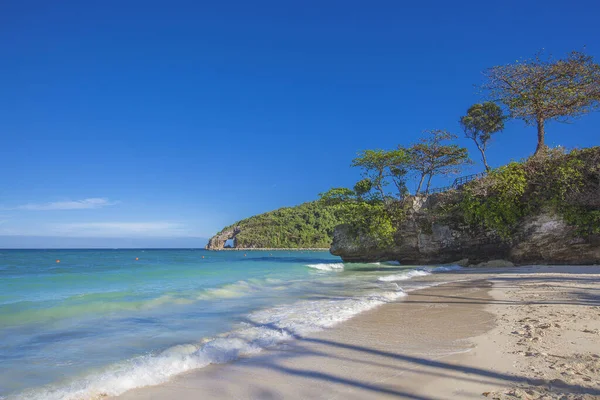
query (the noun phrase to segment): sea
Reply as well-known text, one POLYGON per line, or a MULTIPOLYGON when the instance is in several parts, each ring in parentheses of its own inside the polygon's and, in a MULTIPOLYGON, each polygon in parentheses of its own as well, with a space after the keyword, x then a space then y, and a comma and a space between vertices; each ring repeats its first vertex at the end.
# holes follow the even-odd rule
POLYGON ((231 362, 241 356, 250 356, 270 346, 328 328, 382 304, 399 301, 411 290, 427 286, 419 277, 459 269, 453 266, 429 267, 400 265, 396 263, 345 263, 327 252, 307 251, 209 251, 197 249, 123 249, 95 250, 0 250, 0 399, 64 400, 96 398, 117 395, 134 388, 163 383, 176 375, 211 364, 231 362))

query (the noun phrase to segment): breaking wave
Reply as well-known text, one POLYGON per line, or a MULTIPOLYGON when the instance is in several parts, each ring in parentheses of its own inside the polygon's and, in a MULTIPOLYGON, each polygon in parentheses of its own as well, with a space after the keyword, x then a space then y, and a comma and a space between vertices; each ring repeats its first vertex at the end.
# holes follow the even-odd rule
POLYGON ((343 270, 344 268, 344 264, 342 263, 319 263, 317 264, 308 264, 307 267, 323 271, 336 271, 343 270))
POLYGON ((427 267, 416 269, 410 270, 397 274, 390 275, 379 277, 377 281, 386 282, 391 282, 408 280, 415 277, 431 275, 432 273, 443 272, 456 271, 462 268, 458 266, 441 266, 439 267, 427 267))
POLYGON ((318 300, 314 301, 307 300, 250 313, 236 330, 212 338, 204 339, 201 343, 177 345, 161 352, 138 357, 112 365, 102 370, 62 386, 51 385, 35 390, 30 390, 18 395, 15 399, 73 400, 84 398, 98 398, 118 395, 135 388, 159 384, 165 382, 175 375, 212 364, 225 363, 246 355, 250 355, 281 342, 291 340, 335 325, 349 319, 358 314, 407 295, 401 290, 369 294, 345 299, 318 300))

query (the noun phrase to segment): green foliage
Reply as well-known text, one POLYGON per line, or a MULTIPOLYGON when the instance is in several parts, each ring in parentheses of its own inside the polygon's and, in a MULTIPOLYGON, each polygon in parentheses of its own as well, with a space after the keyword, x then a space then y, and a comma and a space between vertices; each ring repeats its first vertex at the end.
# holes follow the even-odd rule
POLYGON ((354 191, 359 198, 361 198, 367 194, 372 190, 373 186, 373 185, 372 181, 368 178, 364 178, 355 184, 354 189, 354 191))
POLYGON ((336 211, 338 216, 345 224, 349 225, 351 229, 357 237, 365 236, 377 243, 378 247, 383 248, 392 244, 394 239, 395 227, 394 220, 385 205, 381 202, 371 202, 358 201, 354 202, 347 202, 339 205, 336 211))
POLYGON ((320 202, 332 208, 337 218, 349 227, 357 237, 365 236, 382 248, 391 245, 394 239, 395 226, 402 215, 398 208, 402 201, 383 201, 376 197, 364 197, 370 187, 370 179, 364 179, 355 184, 355 190, 340 188, 334 188, 320 195, 320 202))
POLYGON ((361 168, 364 178, 354 185, 354 190, 343 188, 334 188, 320 195, 322 204, 333 207, 338 218, 350 227, 357 237, 368 237, 370 241, 383 248, 392 244, 394 240, 395 229, 405 217, 404 199, 409 194, 406 185, 406 176, 412 170, 422 174, 422 182, 425 177, 432 177, 437 174, 447 174, 455 172, 464 164, 469 161, 467 149, 445 142, 456 138, 456 136, 441 130, 427 131, 427 136, 418 143, 409 148, 399 147, 395 150, 364 150, 352 161, 352 166, 361 168), (396 186, 397 196, 392 196, 384 190, 391 182, 396 186))
POLYGON ((444 130, 428 130, 418 143, 405 150, 409 157, 408 168, 416 172, 420 178, 416 193, 417 195, 421 193, 422 185, 427 177, 426 193, 429 190, 430 182, 433 176, 438 175, 446 175, 458 173, 463 165, 471 163, 469 158, 467 149, 452 143, 448 145, 446 142, 457 138, 457 136, 444 130))
POLYGON ((487 161, 485 153, 488 144, 493 134, 503 130, 505 117, 500 107, 493 102, 486 102, 479 104, 475 104, 469 108, 466 115, 460 118, 460 123, 465 133, 466 137, 472 140, 476 145, 482 156, 482 160, 487 171, 490 171, 487 161))
POLYGON ((527 212, 527 208, 523 201, 523 196, 527 186, 525 172, 521 164, 513 162, 493 172, 479 185, 471 185, 466 188, 461 205, 467 223, 474 224, 481 224, 496 231, 500 236, 509 237, 514 227, 527 212))
MULTIPOLYGON (((320 202, 310 202, 294 207, 284 208, 251 217, 238 222, 224 230, 236 226, 240 228, 240 233, 235 236, 236 247, 249 248, 326 248, 330 246, 332 240, 334 227, 341 223, 333 207, 320 202)), ((340 195, 343 199, 343 190, 340 195)))
POLYGON ((488 90, 490 99, 503 103, 507 108, 512 118, 522 119, 529 125, 537 124, 538 136, 537 154, 546 149, 544 142, 545 128, 545 122, 552 120, 560 122, 565 122, 593 111, 600 109, 600 65, 594 63, 593 58, 580 52, 572 52, 566 58, 555 60, 550 57, 546 57, 540 52, 533 59, 518 61, 513 64, 492 67, 487 72, 487 81, 483 88, 488 90))
POLYGON ((481 225, 494 230, 503 237, 510 238, 514 233, 514 228, 522 218, 545 209, 550 209, 560 214, 568 224, 576 227, 580 235, 600 234, 600 199, 598 193, 600 186, 600 147, 566 152, 561 149, 550 150, 544 157, 534 157, 522 163, 511 163, 490 173, 486 178, 473 182, 465 187, 460 205, 466 222, 470 224, 481 225))
POLYGON ((584 207, 565 205, 562 209, 562 215, 569 224, 578 227, 578 233, 585 236, 592 235, 600 235, 600 210, 590 210, 584 207))
MULTIPOLYGON (((389 183, 393 183, 397 190, 399 198, 406 193, 405 175, 407 174, 407 166, 410 158, 404 149, 388 150, 364 150, 353 160, 351 166, 362 168, 362 175, 369 180, 372 188, 376 190, 376 195, 382 200, 386 199, 390 195, 384 190, 389 183)), ((365 181, 359 189, 365 189, 365 181)), ((361 196, 367 193, 369 191, 361 193, 361 196)))
POLYGON ((328 191, 320 194, 319 193, 321 204, 328 206, 334 206, 347 201, 355 200, 357 194, 353 190, 346 188, 333 188, 328 191))

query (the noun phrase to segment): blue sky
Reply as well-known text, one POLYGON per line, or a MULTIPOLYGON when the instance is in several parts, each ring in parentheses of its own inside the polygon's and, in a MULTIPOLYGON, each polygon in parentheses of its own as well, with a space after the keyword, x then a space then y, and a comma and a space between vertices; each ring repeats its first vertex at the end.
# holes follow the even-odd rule
MULTIPOLYGON (((598 1, 545 1, 542 8, 539 1, 437 1, 415 2, 387 1, 111 1, 20 1, 0 3, 0 133, 2 137, 0 200, 0 247, 139 246, 204 246, 204 239, 225 225, 254 214, 315 199, 319 193, 333 186, 351 186, 359 177, 348 165, 359 149, 390 148, 415 141, 424 129, 447 129, 459 134, 458 119, 472 103, 482 100, 476 89, 485 68, 530 56, 543 48, 560 57, 570 50, 583 50, 600 60, 597 24, 600 7, 598 1)), ((488 153, 492 167, 530 155, 535 147, 535 129, 515 120, 494 141, 488 153)), ((598 145, 599 113, 566 125, 548 124, 547 143, 569 147, 598 145)), ((473 145, 461 138, 478 162, 471 171, 482 170, 473 145)))

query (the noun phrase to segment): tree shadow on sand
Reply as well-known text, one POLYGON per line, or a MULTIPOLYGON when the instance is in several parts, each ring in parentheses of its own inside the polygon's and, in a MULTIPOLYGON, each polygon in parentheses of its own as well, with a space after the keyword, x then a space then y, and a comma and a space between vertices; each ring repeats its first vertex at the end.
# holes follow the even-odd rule
MULTIPOLYGON (((266 368, 287 376, 301 377, 329 384, 335 384, 386 396, 418 400, 438 400, 433 398, 407 392, 389 384, 350 378, 344 375, 321 370, 316 366, 312 368, 300 368, 288 363, 284 364, 279 361, 297 357, 313 356, 325 359, 336 359, 344 363, 383 368, 396 371, 396 375, 403 372, 418 371, 418 375, 446 378, 467 382, 509 387, 516 386, 549 391, 559 395, 574 394, 600 397, 600 388, 572 384, 556 379, 536 379, 518 374, 508 374, 488 369, 446 362, 436 359, 406 354, 378 349, 365 344, 350 344, 335 340, 322 338, 317 335, 310 337, 303 337, 288 329, 274 324, 259 324, 247 318, 244 323, 281 333, 298 340, 293 346, 296 351, 283 351, 272 354, 269 362, 247 363, 248 367, 266 368), (342 354, 334 349, 344 349, 342 354)), ((481 297, 455 296, 422 292, 412 293, 402 302, 428 304, 478 304, 483 305, 492 304, 506 306, 560 304, 583 306, 600 306, 600 296, 569 287, 573 301, 502 301, 481 297)), ((491 286, 490 282, 482 280, 460 283, 456 283, 457 287, 486 289, 491 286)), ((510 284, 511 280, 494 279, 497 285, 510 284)), ((553 288, 558 280, 551 278, 547 281, 553 288)), ((588 284, 597 283, 597 278, 583 280, 588 284)), ((545 277, 537 277, 535 282, 543 282, 545 277)))

